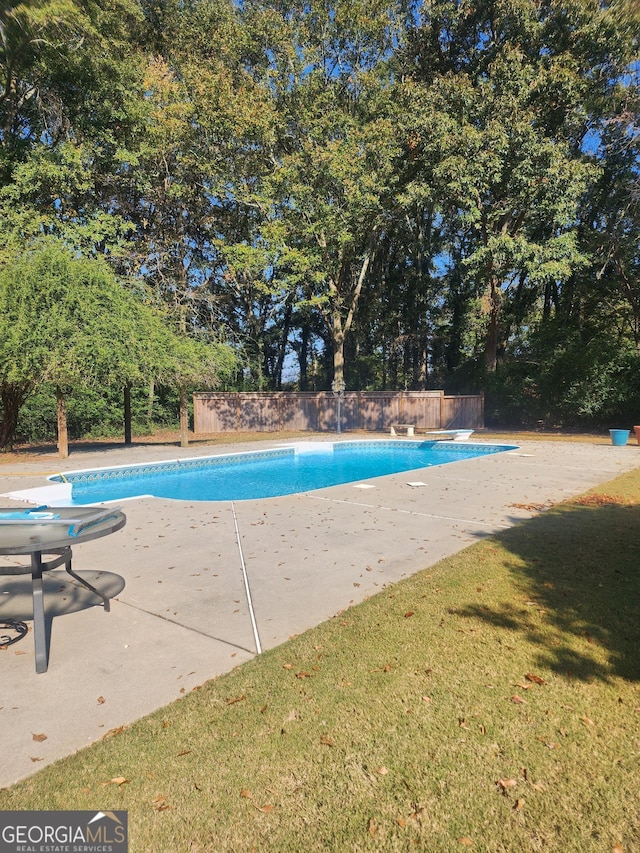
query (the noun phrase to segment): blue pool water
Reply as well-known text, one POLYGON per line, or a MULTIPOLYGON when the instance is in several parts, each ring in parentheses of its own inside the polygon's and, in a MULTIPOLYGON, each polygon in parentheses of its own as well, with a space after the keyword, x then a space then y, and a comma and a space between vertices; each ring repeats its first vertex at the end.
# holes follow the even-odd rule
POLYGON ((484 445, 439 441, 356 441, 335 443, 313 443, 282 449, 188 459, 133 466, 72 472, 49 478, 55 482, 72 483, 72 505, 78 505, 119 500, 146 495, 171 499, 197 501, 234 501, 286 495, 423 468, 513 449, 506 445, 484 445))

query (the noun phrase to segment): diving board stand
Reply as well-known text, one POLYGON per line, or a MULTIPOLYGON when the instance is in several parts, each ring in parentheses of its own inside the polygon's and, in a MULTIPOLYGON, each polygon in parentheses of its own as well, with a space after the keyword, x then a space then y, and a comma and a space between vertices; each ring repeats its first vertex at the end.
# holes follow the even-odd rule
POLYGON ((410 424, 392 423, 390 428, 390 432, 391 436, 398 436, 398 430, 405 430, 407 437, 413 437, 415 433, 415 424, 410 424))

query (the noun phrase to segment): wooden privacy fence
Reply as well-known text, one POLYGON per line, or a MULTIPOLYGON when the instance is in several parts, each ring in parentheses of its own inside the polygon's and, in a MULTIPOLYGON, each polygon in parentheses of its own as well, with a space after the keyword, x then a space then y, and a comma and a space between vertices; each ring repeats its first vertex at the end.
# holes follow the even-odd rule
MULTIPOLYGON (((199 392, 194 394, 194 434, 215 433, 229 431, 336 431, 338 402, 333 392, 199 392)), ((420 429, 476 429, 484 427, 484 395, 445 396, 444 391, 414 391, 406 392, 368 391, 343 393, 340 406, 340 426, 342 431, 355 430, 388 431, 394 423, 413 424, 420 429)))

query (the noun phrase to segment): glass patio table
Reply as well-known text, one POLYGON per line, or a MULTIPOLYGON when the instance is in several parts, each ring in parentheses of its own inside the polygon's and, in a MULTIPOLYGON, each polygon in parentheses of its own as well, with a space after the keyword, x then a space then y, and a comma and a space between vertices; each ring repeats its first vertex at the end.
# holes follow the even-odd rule
POLYGON ((52 507, 43 506, 36 509, 0 509, 0 555, 30 555, 30 565, 0 565, 0 575, 17 575, 32 574, 33 621, 36 673, 46 672, 48 664, 43 588, 43 573, 64 565, 67 572, 77 581, 100 598, 105 611, 110 611, 109 598, 72 570, 72 546, 108 535, 121 529, 126 524, 126 515, 117 507, 52 507), (43 560, 43 555, 53 558, 43 560))

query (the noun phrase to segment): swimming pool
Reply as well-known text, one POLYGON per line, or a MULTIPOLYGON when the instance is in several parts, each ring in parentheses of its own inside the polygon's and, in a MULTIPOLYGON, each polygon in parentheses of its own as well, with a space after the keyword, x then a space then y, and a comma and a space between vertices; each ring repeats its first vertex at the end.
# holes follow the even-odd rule
POLYGON ((514 449, 512 445, 466 444, 444 441, 375 441, 315 442, 301 443, 291 447, 127 466, 79 471, 48 477, 52 482, 71 484, 71 505, 82 505, 144 496, 193 501, 236 501, 279 496, 309 491, 452 462, 514 449))

